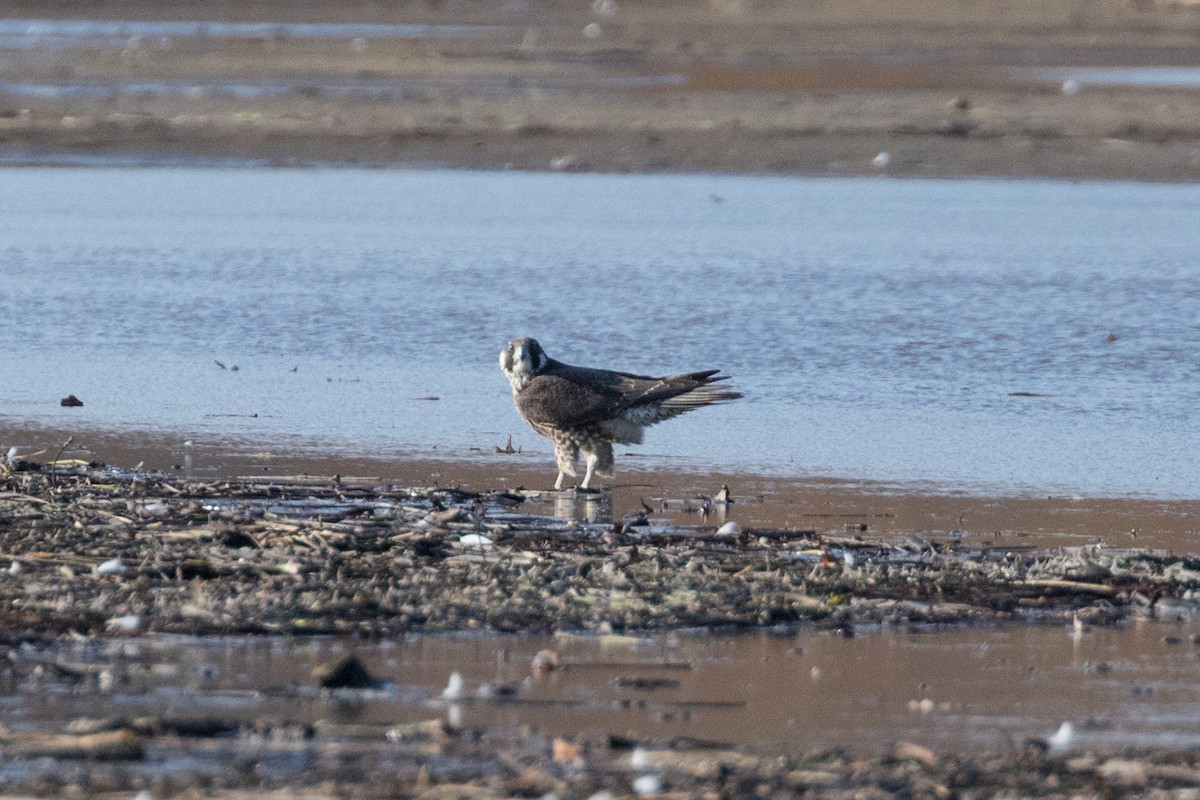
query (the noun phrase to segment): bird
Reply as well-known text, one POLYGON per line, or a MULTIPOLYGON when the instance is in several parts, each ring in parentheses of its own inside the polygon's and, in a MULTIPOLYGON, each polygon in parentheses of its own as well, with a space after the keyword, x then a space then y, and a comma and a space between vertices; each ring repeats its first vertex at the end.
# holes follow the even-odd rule
POLYGON ((521 416, 536 432, 552 440, 559 472, 554 488, 561 491, 566 476, 577 476, 576 466, 582 452, 587 468, 579 489, 590 489, 594 475, 612 476, 614 444, 641 444, 644 428, 693 409, 742 398, 743 394, 717 382, 728 379, 716 369, 658 377, 569 365, 549 357, 535 338, 512 338, 499 355, 500 366, 509 381, 515 405, 521 416))

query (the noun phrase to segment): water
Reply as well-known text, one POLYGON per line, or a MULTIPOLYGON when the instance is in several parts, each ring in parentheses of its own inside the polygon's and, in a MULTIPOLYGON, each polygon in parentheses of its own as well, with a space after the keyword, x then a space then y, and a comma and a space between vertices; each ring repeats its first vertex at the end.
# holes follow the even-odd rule
POLYGON ((377 725, 407 723, 446 714, 440 695, 452 670, 464 675, 463 723, 494 738, 527 725, 551 735, 604 740, 610 733, 641 742, 687 737, 774 753, 800 753, 840 746, 856 753, 885 753, 898 741, 914 741, 943 753, 1000 750, 1030 738, 1046 738, 1067 720, 1078 730, 1077 749, 1107 751, 1128 747, 1200 747, 1199 689, 1196 682, 1195 620, 1179 624, 1141 620, 1125 629, 1096 629, 1075 636, 1060 626, 951 630, 930 634, 878 629, 852 638, 809 632, 794 636, 673 634, 649 637, 425 636, 373 644, 321 639, 197 639, 174 637, 67 643, 46 651, 29 646, 15 656, 18 675, 27 675, 36 664, 53 660, 94 675, 109 673, 108 687, 33 678, 0 685, 7 727, 13 730, 57 728, 78 717, 161 717, 230 720, 247 728, 263 717, 278 725, 320 724, 320 720, 377 725), (312 669, 341 659, 354 652, 387 687, 340 705, 318 693, 312 669), (531 674, 532 656, 545 648, 556 651, 563 668, 547 675, 531 674))
POLYGON ((191 38, 237 40, 277 39, 347 39, 362 38, 423 39, 429 38, 448 39, 513 35, 515 29, 503 26, 473 25, 334 23, 239 22, 204 20, 74 20, 29 18, 0 19, 0 48, 19 50, 53 47, 72 47, 80 45, 122 47, 131 43, 140 44, 143 36, 168 41, 173 38, 191 38))
POLYGON ((589 89, 630 89, 673 86, 683 82, 680 75, 604 75, 600 76, 540 75, 514 80, 506 76, 490 78, 473 76, 439 77, 415 76, 372 78, 357 76, 353 78, 315 79, 308 77, 297 79, 238 81, 209 80, 205 82, 156 80, 137 81, 98 79, 46 82, 0 81, 0 96, 14 99, 102 99, 141 98, 271 100, 290 96, 334 98, 340 100, 363 102, 404 102, 419 91, 471 88, 471 93, 493 97, 514 97, 533 90, 565 92, 589 89))
POLYGON ((1200 353, 1200 187, 1099 182, 901 180, 329 170, 66 169, 4 169, 0 179, 0 421, 16 424, 169 432, 203 441, 356 453, 470 456, 512 438, 525 451, 550 449, 517 418, 495 356, 508 336, 534 335, 561 361, 652 373, 722 367, 747 396, 736 404, 697 412, 651 430, 639 453, 681 469, 929 482, 950 488, 1196 497, 1200 353), (59 409, 58 400, 74 392, 84 408, 59 409))
POLYGON ((1070 80, 1082 85, 1105 86, 1127 86, 1156 88, 1195 89, 1200 88, 1200 66, 1111 66, 1100 67, 1019 68, 1012 71, 1019 78, 1056 83, 1070 80))

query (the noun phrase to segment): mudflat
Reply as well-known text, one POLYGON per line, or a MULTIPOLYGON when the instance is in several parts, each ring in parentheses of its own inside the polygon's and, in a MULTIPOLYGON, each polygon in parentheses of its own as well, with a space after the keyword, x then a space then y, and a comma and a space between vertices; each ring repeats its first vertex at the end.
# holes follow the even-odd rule
POLYGON ((283 165, 321 163, 618 171, 726 171, 799 174, 979 175, 1191 181, 1200 175, 1200 92, 1192 82, 1070 78, 1072 68, 1196 68, 1200 10, 1193 3, 1014 0, 965 6, 951 0, 824 3, 743 2, 571 3, 522 0, 508 4, 268 2, 220 6, 197 3, 112 2, 88 4, 87 19, 107 27, 61 29, 82 12, 60 3, 25 2, 6 8, 5 81, 0 87, 0 158, 9 163, 207 158, 283 165))
MULTIPOLYGON (((610 495, 403 485, 350 476, 253 476, 199 479, 64 458, 68 442, 50 463, 13 458, 0 475, 0 556, 11 563, 0 586, 0 638, 9 654, 3 677, 21 715, 17 730, 0 729, 7 767, 3 788, 23 794, 92 796, 143 790, 162 796, 246 797, 249 791, 284 788, 316 797, 468 797, 642 795, 776 794, 815 791, 838 798, 885 791, 934 797, 967 790, 978 796, 1061 796, 1059 790, 1153 796, 1195 783, 1195 751, 1171 748, 1075 750, 1073 727, 980 753, 899 741, 882 756, 827 749, 781 755, 750 745, 683 735, 545 734, 506 722, 465 722, 462 707, 533 704, 526 682, 467 696, 454 677, 423 719, 396 721, 396 690, 353 656, 319 666, 309 678, 274 676, 243 690, 205 688, 231 678, 216 667, 174 662, 157 651, 218 635, 235 646, 240 637, 335 637, 334 641, 382 642, 437 631, 608 636, 628 648, 646 633, 684 628, 725 632, 769 630, 803 643, 802 633, 850 638, 881 627, 917 634, 950 625, 1047 624, 1074 631, 1076 644, 1094 626, 1163 624, 1169 658, 1185 657, 1198 643, 1178 622, 1195 614, 1200 559, 1163 550, 1096 544, 1050 547, 994 542, 993 534, 874 531, 889 502, 858 497, 852 513, 821 512, 822 529, 721 523, 750 497, 719 508, 714 497, 660 497, 616 518, 610 495), (86 708, 110 709, 112 696, 145 706, 142 672, 173 683, 160 691, 200 704, 170 702, 153 714, 72 717, 41 711, 43 693, 68 693, 86 708), (692 525, 669 523, 654 505, 699 517, 692 525), (260 709, 262 696, 279 699, 279 709, 260 709), (383 720, 361 710, 373 703, 383 706, 383 720)), ((679 683, 673 675, 694 665, 647 661, 636 652, 622 667, 643 673, 612 678, 636 710, 679 683)), ((548 649, 528 664, 534 681, 563 667, 613 669, 613 663, 563 663, 548 649)), ((722 702, 706 696, 669 711, 669 721, 722 702)), ((1107 681, 1112 664, 1083 665, 1090 681, 1107 681)), ((913 714, 937 713, 934 700, 911 700, 913 714)), ((844 496, 816 499, 815 508, 837 508, 844 496)))

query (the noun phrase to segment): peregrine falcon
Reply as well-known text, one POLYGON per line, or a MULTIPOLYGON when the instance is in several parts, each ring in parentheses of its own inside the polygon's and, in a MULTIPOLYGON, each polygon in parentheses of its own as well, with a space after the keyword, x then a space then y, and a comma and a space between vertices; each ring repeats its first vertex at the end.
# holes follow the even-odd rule
POLYGON ((576 463, 582 451, 587 469, 579 488, 588 489, 594 474, 611 475, 613 463, 613 443, 638 444, 643 441, 643 428, 693 409, 740 398, 743 394, 713 383, 727 379, 716 370, 655 377, 568 365, 549 357, 534 338, 514 338, 499 355, 500 366, 509 381, 517 411, 535 431, 553 441, 559 473, 554 489, 561 489, 566 475, 576 476, 576 463))

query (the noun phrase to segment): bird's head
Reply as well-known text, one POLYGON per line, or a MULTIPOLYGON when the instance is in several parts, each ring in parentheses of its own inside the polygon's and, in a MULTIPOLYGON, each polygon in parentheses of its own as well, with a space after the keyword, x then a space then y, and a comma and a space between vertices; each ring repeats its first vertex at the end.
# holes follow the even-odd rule
POLYGON ((500 366, 509 381, 514 393, 523 390, 531 379, 540 374, 546 365, 548 358, 536 339, 530 338, 516 338, 509 340, 505 349, 500 352, 499 359, 500 366))

